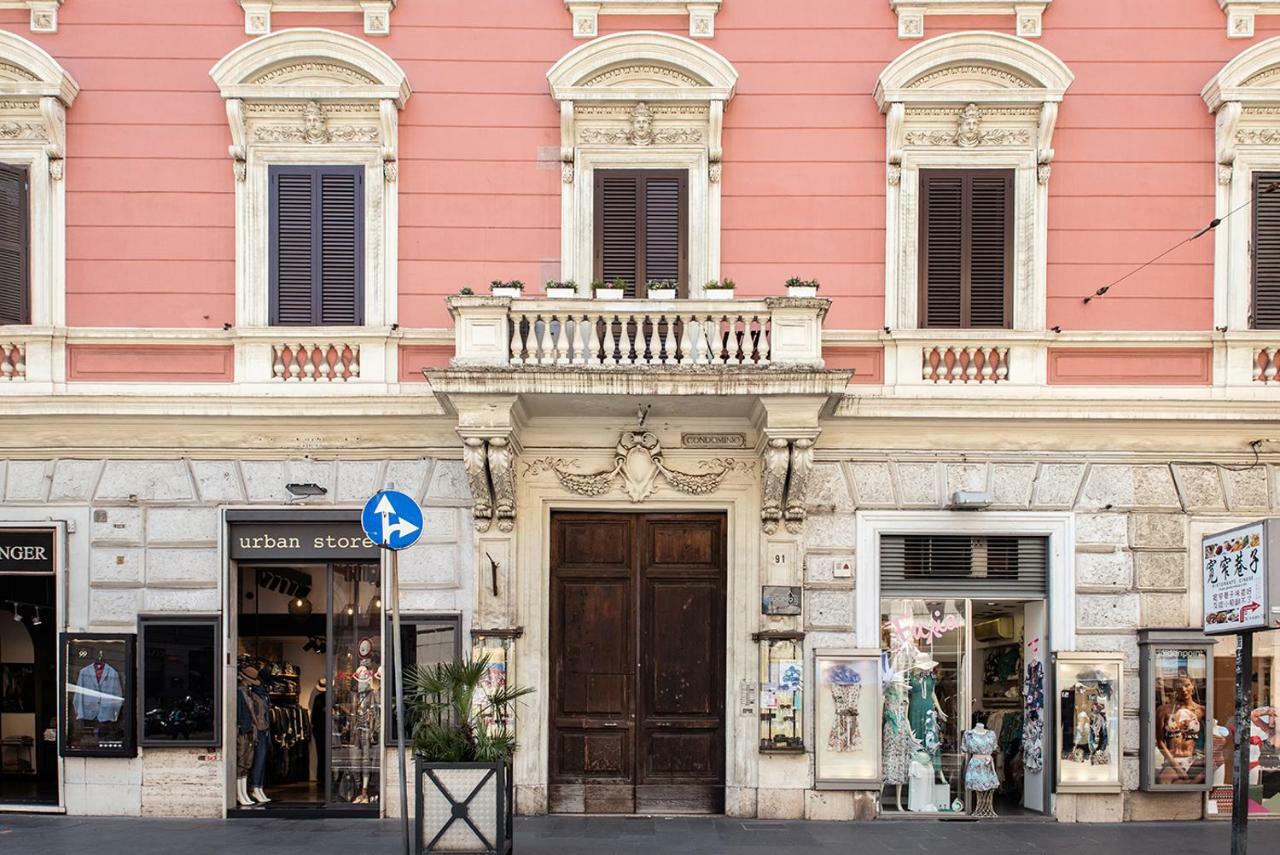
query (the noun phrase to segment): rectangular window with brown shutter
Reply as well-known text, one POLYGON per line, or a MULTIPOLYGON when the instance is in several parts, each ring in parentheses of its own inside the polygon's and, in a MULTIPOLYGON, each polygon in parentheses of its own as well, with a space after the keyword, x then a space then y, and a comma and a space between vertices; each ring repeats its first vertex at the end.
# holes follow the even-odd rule
POLYGON ((23 166, 0 164, 0 325, 30 323, 29 269, 29 193, 28 170, 23 166))
POLYGON ((680 296, 687 296, 687 226, 688 172, 683 170, 595 170, 594 278, 608 282, 619 278, 625 282, 627 297, 644 297, 648 280, 675 282, 680 296))
POLYGON ((270 324, 284 326, 363 325, 364 291, 364 168, 360 166, 271 166, 269 171, 270 193, 270 324))
POLYGON ((1007 328, 1012 326, 1014 175, 1013 170, 984 170, 938 169, 920 171, 920 218, 919 283, 920 326, 947 328, 1007 328))
POLYGON ((1280 180, 1280 173, 1253 173, 1253 208, 1252 247, 1253 266, 1250 317, 1251 327, 1255 329, 1280 329, 1280 192, 1263 192, 1263 188, 1280 180))

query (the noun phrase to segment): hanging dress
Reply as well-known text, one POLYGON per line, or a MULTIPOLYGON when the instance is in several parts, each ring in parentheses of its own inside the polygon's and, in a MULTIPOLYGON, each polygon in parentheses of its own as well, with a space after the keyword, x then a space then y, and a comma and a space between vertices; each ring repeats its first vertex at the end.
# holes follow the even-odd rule
POLYGON ((966 766, 965 785, 968 790, 983 792, 998 789, 999 785, 992 756, 996 747, 997 738, 994 731, 985 729, 981 730, 974 729, 965 732, 962 742, 962 749, 970 755, 966 766))
POLYGON ((858 720, 858 704, 862 685, 854 684, 840 684, 832 683, 830 689, 834 703, 835 719, 828 738, 828 747, 837 752, 849 752, 854 750, 860 745, 861 739, 858 720))
POLYGON ((910 756, 912 752, 912 738, 908 716, 908 697, 906 684, 898 681, 890 681, 885 689, 884 698, 883 727, 883 781, 888 784, 899 784, 906 783, 908 779, 910 756))
POLYGON ((935 770, 941 771, 941 739, 940 726, 935 705, 935 693, 936 679, 933 671, 924 671, 914 668, 909 674, 910 693, 909 698, 908 715, 912 733, 926 752, 932 756, 935 770))

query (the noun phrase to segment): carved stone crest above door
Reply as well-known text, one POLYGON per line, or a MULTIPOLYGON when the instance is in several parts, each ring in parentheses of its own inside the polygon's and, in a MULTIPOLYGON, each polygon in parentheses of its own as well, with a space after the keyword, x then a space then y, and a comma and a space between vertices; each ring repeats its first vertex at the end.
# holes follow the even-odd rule
POLYGON ((690 495, 708 495, 718 489, 725 477, 734 470, 750 470, 754 463, 730 458, 715 458, 702 461, 703 472, 687 472, 672 468, 665 463, 660 439, 650 431, 627 431, 622 433, 615 448, 613 466, 593 473, 581 473, 573 471, 576 462, 565 458, 541 458, 527 463, 524 472, 529 476, 551 471, 566 490, 579 495, 593 497, 604 496, 618 485, 633 503, 643 502, 655 492, 660 479, 676 491, 690 495))

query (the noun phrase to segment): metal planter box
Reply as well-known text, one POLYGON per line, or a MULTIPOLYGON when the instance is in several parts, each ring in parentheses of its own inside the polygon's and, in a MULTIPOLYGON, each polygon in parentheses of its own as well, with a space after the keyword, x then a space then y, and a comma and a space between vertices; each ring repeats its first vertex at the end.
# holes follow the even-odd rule
POLYGON ((475 853, 479 855, 508 855, 512 850, 513 789, 511 771, 504 763, 438 763, 415 758, 416 788, 416 853, 475 853))

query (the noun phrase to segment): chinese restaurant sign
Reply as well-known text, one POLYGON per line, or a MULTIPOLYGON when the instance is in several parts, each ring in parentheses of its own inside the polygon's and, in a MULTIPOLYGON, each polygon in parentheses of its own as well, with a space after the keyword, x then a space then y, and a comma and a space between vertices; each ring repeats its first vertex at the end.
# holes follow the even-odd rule
POLYGON ((1214 635, 1253 632, 1280 626, 1280 600, 1274 599, 1280 591, 1280 583, 1276 578, 1280 572, 1280 519, 1267 519, 1205 537, 1202 542, 1204 633, 1214 635))

